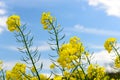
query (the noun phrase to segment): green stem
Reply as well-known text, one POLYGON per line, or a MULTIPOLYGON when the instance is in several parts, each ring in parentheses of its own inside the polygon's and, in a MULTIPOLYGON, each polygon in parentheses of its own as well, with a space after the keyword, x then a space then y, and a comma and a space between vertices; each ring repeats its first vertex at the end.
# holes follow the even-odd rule
POLYGON ((114 44, 111 44, 113 48, 119 57, 120 60, 120 55, 116 48, 112 45, 114 44))
POLYGON ((86 52, 85 51, 85 55, 90 66, 90 61, 87 55, 86 56, 86 52))
POLYGON ((53 30, 55 34, 55 39, 56 37, 55 41, 56 39, 57 50, 58 55, 59 53, 59 45, 58 34, 53 24, 53 22, 52 24, 50 20, 48 20, 53 29, 53 30))
MULTIPOLYGON (((85 76, 85 80, 87 80, 87 77, 83 68, 81 65, 82 64, 77 65, 80 67, 82 71, 85 76)), ((77 63, 78 63, 76 60, 74 61, 77 63)))
POLYGON ((84 70, 80 64, 79 67, 80 67, 82 71, 85 76, 85 80, 87 80, 87 78, 84 70))
POLYGON ((21 35, 22 35, 23 41, 25 45, 26 49, 30 59, 35 70, 36 74, 38 78, 38 80, 40 80, 40 78, 39 74, 37 70, 34 62, 29 49, 26 41, 25 36, 19 26, 17 26, 20 31, 21 35))
POLYGON ((3 69, 1 71, 3 76, 3 80, 5 80, 5 77, 3 69))
MULTIPOLYGON (((78 65, 75 65, 74 62, 72 62, 75 67, 72 71, 71 73, 74 73, 74 72, 76 69, 79 74, 78 68, 77 70, 78 65)), ((80 77, 80 73, 79 75, 80 79, 82 80, 81 75, 80 77)), ((70 75, 71 76, 73 74, 70 75)), ((70 79, 70 77, 68 78, 70 79)))

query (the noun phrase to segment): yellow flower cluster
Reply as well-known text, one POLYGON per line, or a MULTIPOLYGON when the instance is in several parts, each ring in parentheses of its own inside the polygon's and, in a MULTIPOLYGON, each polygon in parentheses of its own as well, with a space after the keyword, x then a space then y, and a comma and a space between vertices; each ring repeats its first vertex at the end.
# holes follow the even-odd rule
POLYGON ((104 78, 105 74, 105 68, 103 67, 101 67, 97 65, 90 64, 88 67, 87 71, 87 75, 90 80, 100 80, 104 78))
POLYGON ((69 71, 65 71, 63 72, 64 76, 66 79, 67 80, 71 79, 69 80, 75 80, 79 79, 80 80, 84 80, 85 78, 85 76, 82 70, 80 69, 76 69, 74 72, 70 73, 69 71))
POLYGON ((6 71, 6 79, 9 80, 25 80, 25 76, 22 75, 25 74, 26 70, 26 65, 21 63, 16 63, 16 64, 11 71, 6 71))
POLYGON ((80 57, 84 51, 84 47, 80 41, 80 38, 79 38, 75 36, 71 38, 69 42, 70 43, 64 44, 62 45, 59 51, 59 59, 58 57, 57 62, 63 67, 69 69, 73 67, 74 65, 73 66, 72 62, 75 61, 80 58, 80 57))
POLYGON ((54 69, 55 68, 55 64, 51 64, 50 67, 50 69, 54 69))
POLYGON ((0 60, 0 70, 4 69, 3 68, 3 61, 0 60))
POLYGON ((31 70, 34 74, 35 70, 34 65, 33 67, 32 65, 31 70))
POLYGON ((53 22, 54 18, 51 16, 50 12, 44 12, 42 13, 42 17, 41 17, 41 23, 43 26, 44 29, 50 29, 51 27, 49 27, 51 24, 53 22), (49 27, 49 28, 48 27, 49 27))
POLYGON ((9 17, 8 18, 6 23, 8 27, 9 32, 10 31, 16 31, 14 30, 18 31, 18 26, 19 28, 21 24, 20 23, 20 17, 17 15, 13 15, 9 17))
POLYGON ((52 79, 55 80, 63 80, 62 77, 63 76, 56 76, 52 79))
POLYGON ((115 60, 115 67, 120 68, 120 57, 118 55, 115 60))
POLYGON ((109 38, 105 41, 104 45, 105 49, 110 53, 113 48, 112 45, 116 42, 116 38, 109 38))
MULTIPOLYGON (((39 75, 41 80, 49 80, 46 78, 48 77, 43 74, 41 74, 39 75)), ((38 80, 38 78, 36 77, 31 77, 30 80, 38 80)))

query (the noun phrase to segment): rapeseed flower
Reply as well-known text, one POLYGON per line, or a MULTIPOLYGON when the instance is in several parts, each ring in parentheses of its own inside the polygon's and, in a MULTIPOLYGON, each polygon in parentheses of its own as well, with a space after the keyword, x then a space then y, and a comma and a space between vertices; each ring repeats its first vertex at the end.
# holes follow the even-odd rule
POLYGON ((9 80, 23 80, 25 77, 22 75, 25 74, 26 70, 26 65, 21 63, 16 63, 16 64, 11 71, 6 71, 6 79, 9 80))
POLYGON ((115 59, 115 67, 120 68, 120 57, 118 55, 115 59))
POLYGON ((56 76, 52 79, 55 80, 62 80, 62 76, 56 76))
POLYGON ((69 69, 75 66, 71 63, 74 61, 78 60, 81 56, 84 51, 84 46, 83 46, 81 41, 80 43, 80 39, 77 37, 75 36, 70 38, 70 42, 62 45, 60 48, 59 53, 59 58, 57 60, 60 65, 65 68, 69 69))
POLYGON ((46 75, 42 74, 39 75, 41 80, 47 80, 48 79, 46 75))
POLYGON ((8 26, 8 30, 12 32, 16 30, 17 32, 18 30, 18 26, 19 28, 21 24, 20 23, 20 17, 17 15, 13 15, 9 17, 8 18, 6 22, 7 26, 8 26))
POLYGON ((88 67, 87 72, 87 77, 91 80, 100 80, 105 77, 105 68, 103 67, 101 67, 97 65, 90 64, 88 67))
POLYGON ((109 38, 105 41, 104 46, 105 48, 108 52, 109 53, 112 51, 114 43, 116 42, 116 38, 109 38))
POLYGON ((50 12, 43 12, 42 15, 41 20, 41 24, 42 24, 44 29, 47 30, 53 28, 49 26, 53 23, 54 19, 51 15, 50 12))
POLYGON ((0 60, 0 70, 4 69, 3 68, 3 61, 0 60))
POLYGON ((55 68, 55 64, 51 64, 50 67, 50 69, 54 69, 55 68))
POLYGON ((34 74, 35 70, 34 65, 33 67, 32 65, 31 70, 34 74))

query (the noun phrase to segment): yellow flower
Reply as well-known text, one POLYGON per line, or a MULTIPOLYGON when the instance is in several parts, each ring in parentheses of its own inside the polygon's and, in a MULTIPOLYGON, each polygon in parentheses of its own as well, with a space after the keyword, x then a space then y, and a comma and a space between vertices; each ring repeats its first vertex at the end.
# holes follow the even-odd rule
POLYGON ((37 77, 33 77, 29 80, 38 80, 38 78, 37 77))
POLYGON ((71 63, 75 61, 76 62, 81 56, 84 51, 84 46, 83 46, 81 41, 80 43, 80 38, 79 38, 76 36, 72 37, 71 36, 69 43, 64 44, 60 47, 59 54, 59 58, 57 60, 58 62, 61 66, 70 70, 73 66, 73 63, 71 63))
POLYGON ((64 73, 64 77, 70 78, 68 77, 70 77, 70 73, 68 71, 64 71, 63 75, 64 73))
POLYGON ((100 80, 105 77, 105 68, 103 67, 101 67, 97 65, 90 64, 88 67, 87 71, 87 75, 90 80, 92 79, 96 80, 100 80))
POLYGON ((109 54, 113 48, 112 45, 114 45, 115 41, 116 43, 116 38, 109 38, 105 41, 104 46, 105 48, 108 52, 109 54))
POLYGON ((62 76, 56 76, 52 79, 55 80, 62 80, 62 76))
POLYGON ((20 17, 17 15, 13 15, 9 17, 8 18, 6 22, 7 26, 8 26, 8 30, 11 31, 11 32, 16 30, 17 32, 18 30, 18 26, 19 28, 21 24, 20 23, 20 17))
POLYGON ((26 69, 26 65, 21 63, 16 63, 16 64, 11 71, 7 71, 6 74, 6 79, 9 80, 24 80, 25 79, 23 75, 24 73, 25 75, 26 69))
POLYGON ((76 43, 80 41, 80 40, 81 39, 76 36, 70 38, 70 43, 76 43))
POLYGON ((35 69, 33 65, 31 68, 32 73, 33 72, 35 72, 35 69))
POLYGON ((39 75, 41 80, 47 80, 47 76, 43 74, 41 74, 39 75))
POLYGON ((52 63, 50 66, 50 69, 54 69, 55 67, 54 63, 53 65, 52 63))
POLYGON ((6 80, 9 80, 11 77, 11 71, 6 71, 6 80))
POLYGON ((51 15, 50 12, 43 12, 42 15, 41 20, 41 24, 42 24, 44 29, 47 30, 45 29, 50 30, 51 29, 50 25, 53 23, 54 19, 51 15))
POLYGON ((120 57, 118 55, 115 60, 115 67, 120 68, 120 57))
POLYGON ((77 78, 70 77, 70 80, 77 80, 77 78))
POLYGON ((0 70, 4 69, 3 68, 3 61, 0 60, 0 70))

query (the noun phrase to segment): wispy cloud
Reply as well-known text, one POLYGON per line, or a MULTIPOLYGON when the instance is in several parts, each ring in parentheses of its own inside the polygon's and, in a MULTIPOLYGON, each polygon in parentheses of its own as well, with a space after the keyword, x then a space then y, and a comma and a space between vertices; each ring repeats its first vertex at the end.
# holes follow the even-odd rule
POLYGON ((107 36, 120 36, 120 32, 118 31, 107 30, 94 28, 89 28, 82 26, 79 24, 76 25, 71 28, 64 29, 69 32, 75 31, 73 32, 76 32, 81 33, 79 32, 92 34, 98 35, 107 36))
MULTIPOLYGON (((15 60, 13 61, 7 61, 3 62, 3 67, 8 70, 10 70, 14 67, 16 63, 20 62, 21 63, 26 63, 24 62, 19 60, 15 60)), ((43 70, 49 70, 50 68, 48 67, 52 64, 51 63, 50 59, 40 59, 40 61, 35 65, 38 67, 40 67, 40 63, 43 63, 43 70)), ((29 66, 31 65, 29 64, 28 64, 29 66)))
POLYGON ((30 48, 33 50, 37 49, 36 48, 40 51, 49 51, 50 50, 50 46, 46 44, 45 45, 41 45, 37 47, 35 46, 34 48, 34 46, 30 48))
POLYGON ((6 16, 7 11, 6 8, 6 4, 2 1, 0 1, 0 33, 1 33, 6 29, 6 25, 7 15, 6 16))
MULTIPOLYGON (((50 46, 48 44, 44 43, 42 44, 41 44, 37 46, 33 46, 29 49, 31 50, 35 50, 37 48, 40 52, 45 51, 49 51, 50 50, 50 46)), ((18 48, 21 46, 10 45, 12 46, 4 46, 4 48, 15 51, 18 51, 17 47, 18 48)))
POLYGON ((11 70, 16 63, 21 61, 17 61, 13 60, 15 61, 7 61, 3 62, 3 67, 8 70, 11 70))
POLYGON ((93 7, 99 8, 105 10, 105 12, 109 15, 113 16, 120 17, 120 0, 88 0, 88 2, 90 6, 95 6, 93 7))
POLYGON ((93 49, 97 49, 102 50, 104 49, 104 46, 100 45, 97 45, 89 44, 88 47, 93 49))

